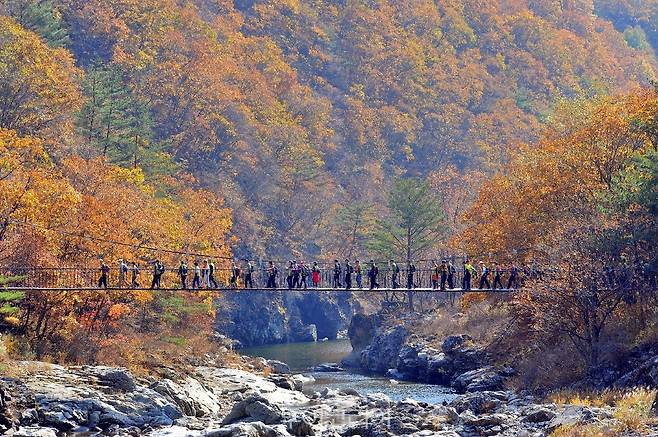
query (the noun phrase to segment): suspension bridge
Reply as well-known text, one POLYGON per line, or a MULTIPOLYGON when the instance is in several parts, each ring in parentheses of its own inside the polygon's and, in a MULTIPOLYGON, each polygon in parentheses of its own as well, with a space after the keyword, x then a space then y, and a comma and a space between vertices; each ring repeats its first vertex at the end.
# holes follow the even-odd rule
MULTIPOLYGON (((105 291, 134 290, 175 291, 195 291, 200 290, 223 291, 242 291, 246 290, 267 292, 278 291, 287 291, 336 292, 346 290, 344 272, 340 277, 340 286, 334 286, 334 268, 320 268, 319 273, 319 283, 313 286, 310 276, 306 278, 306 285, 288 287, 286 274, 279 273, 274 287, 267 287, 269 273, 266 268, 257 268, 252 274, 252 285, 245 287, 245 273, 241 274, 234 285, 230 283, 231 269, 219 268, 214 272, 217 287, 209 286, 192 287, 192 274, 188 274, 185 289, 175 268, 162 275, 160 287, 151 288, 152 270, 144 268, 138 272, 136 285, 131 284, 131 272, 122 275, 116 267, 107 272, 107 287, 98 287, 101 272, 99 268, 79 267, 0 267, 0 275, 12 279, 5 285, 4 290, 11 291, 105 291)), ((381 270, 377 278, 378 287, 371 289, 366 272, 362 276, 362 286, 358 287, 355 274, 351 275, 352 285, 349 290, 355 292, 379 293, 409 291, 424 293, 467 292, 506 293, 514 291, 514 288, 478 288, 475 278, 473 289, 462 289, 463 272, 459 271, 452 276, 452 288, 448 282, 445 288, 441 289, 439 278, 433 277, 435 270, 431 268, 419 268, 413 272, 413 287, 407 288, 408 271, 402 268, 397 275, 396 282, 401 285, 393 287, 393 272, 381 270)), ((493 276, 489 274, 489 281, 493 282, 493 276)))

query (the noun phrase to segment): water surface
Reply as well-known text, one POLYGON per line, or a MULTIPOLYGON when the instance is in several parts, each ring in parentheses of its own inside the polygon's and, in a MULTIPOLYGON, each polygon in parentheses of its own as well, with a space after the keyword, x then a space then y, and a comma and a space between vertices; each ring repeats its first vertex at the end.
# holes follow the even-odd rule
POLYGON ((335 340, 326 342, 306 343, 291 343, 247 348, 240 351, 243 355, 257 356, 286 362, 294 373, 301 373, 314 377, 315 382, 305 384, 304 391, 310 392, 318 391, 325 387, 332 389, 352 388, 362 394, 383 393, 395 400, 411 398, 421 402, 436 403, 448 402, 456 396, 449 388, 428 384, 396 381, 389 378, 359 374, 350 370, 336 373, 314 372, 310 369, 319 364, 327 362, 334 362, 338 363, 351 352, 351 346, 349 340, 335 340))

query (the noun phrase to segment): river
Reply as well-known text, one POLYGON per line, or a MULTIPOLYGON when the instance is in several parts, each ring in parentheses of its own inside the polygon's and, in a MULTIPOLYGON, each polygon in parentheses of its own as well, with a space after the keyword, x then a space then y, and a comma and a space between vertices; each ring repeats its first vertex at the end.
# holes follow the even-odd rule
POLYGON ((292 371, 313 377, 315 382, 305 384, 304 391, 309 392, 318 391, 324 387, 332 389, 353 388, 362 394, 383 393, 395 400, 411 398, 420 402, 435 403, 448 402, 456 396, 448 388, 435 385, 397 381, 388 378, 366 375, 348 371, 331 373, 321 372, 314 372, 310 369, 319 364, 329 362, 338 363, 351 352, 351 346, 349 340, 337 340, 313 343, 291 343, 265 346, 242 349, 240 352, 245 355, 283 361, 289 365, 292 371))

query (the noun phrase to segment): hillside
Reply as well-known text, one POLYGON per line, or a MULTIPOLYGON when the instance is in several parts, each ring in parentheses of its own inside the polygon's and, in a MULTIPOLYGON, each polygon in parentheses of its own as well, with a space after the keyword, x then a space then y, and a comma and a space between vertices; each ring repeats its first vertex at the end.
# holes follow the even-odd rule
MULTIPOLYGON (((90 0, 2 0, 0 10, 77 65, 69 84, 79 95, 74 105, 63 105, 68 124, 65 133, 0 120, 0 127, 42 138, 86 158, 104 156, 116 166, 142 168, 149 184, 159 187, 173 176, 192 175, 196 182, 182 182, 213 191, 233 210, 234 253, 243 257, 304 255, 318 256, 362 250, 359 241, 341 237, 371 211, 380 212, 388 183, 394 174, 427 177, 451 199, 458 192, 469 193, 480 180, 507 160, 510 146, 538 139, 543 123, 560 100, 622 91, 655 78, 656 54, 629 36, 624 23, 634 12, 616 12, 602 2, 572 1, 558 7, 553 1, 371 1, 256 1, 90 0)), ((4 69, 3 84, 12 74, 4 69)), ((647 41, 655 41, 647 28, 647 41)))

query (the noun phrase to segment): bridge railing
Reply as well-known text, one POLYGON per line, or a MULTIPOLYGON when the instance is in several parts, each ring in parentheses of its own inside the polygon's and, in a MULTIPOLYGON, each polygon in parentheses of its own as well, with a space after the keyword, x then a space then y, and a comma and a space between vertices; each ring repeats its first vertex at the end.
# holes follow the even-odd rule
MULTIPOLYGON (((31 288, 99 288, 100 269, 88 267, 0 267, 0 275, 19 277, 12 283, 12 287, 31 288)), ((138 287, 132 287, 132 273, 129 269, 122 279, 118 267, 113 267, 107 274, 107 284, 109 288, 150 288, 153 276, 152 269, 142 268, 137 276, 138 287)), ((417 268, 413 276, 413 288, 429 289, 439 286, 432 281, 433 268, 417 268)), ((161 288, 181 288, 181 282, 176 269, 168 269, 161 277, 161 288)), ((320 273, 320 282, 317 288, 334 288, 334 275, 333 268, 321 268, 320 273)), ((393 288, 393 272, 385 268, 379 270, 377 281, 380 288, 388 289, 393 288)), ((260 267, 252 275, 253 288, 266 288, 268 281, 268 270, 260 267)), ((230 288, 231 269, 217 269, 214 276, 219 288, 230 288)), ((287 271, 279 269, 275 288, 288 288, 287 271)), ((397 278, 398 288, 407 290, 407 269, 401 269, 397 278)), ((457 271, 453 277, 453 288, 462 288, 463 272, 457 271)), ((369 289, 369 278, 365 269, 362 272, 362 288, 369 289)), ((237 281, 238 288, 245 288, 245 275, 243 271, 237 281)), ((190 268, 187 278, 187 287, 192 289, 193 272, 190 268)), ((311 274, 306 277, 306 288, 313 288, 311 274)), ((346 287, 345 274, 341 273, 339 282, 342 288, 346 287)), ((352 274, 352 288, 357 289, 356 274, 352 274)), ((471 288, 478 288, 477 280, 473 279, 471 288)), ((202 278, 202 288, 207 288, 207 282, 202 278)), ((297 284, 296 288, 302 288, 302 284, 297 284)), ((503 275, 503 283, 507 280, 503 275)), ((491 274, 489 280, 493 282, 491 274)))

